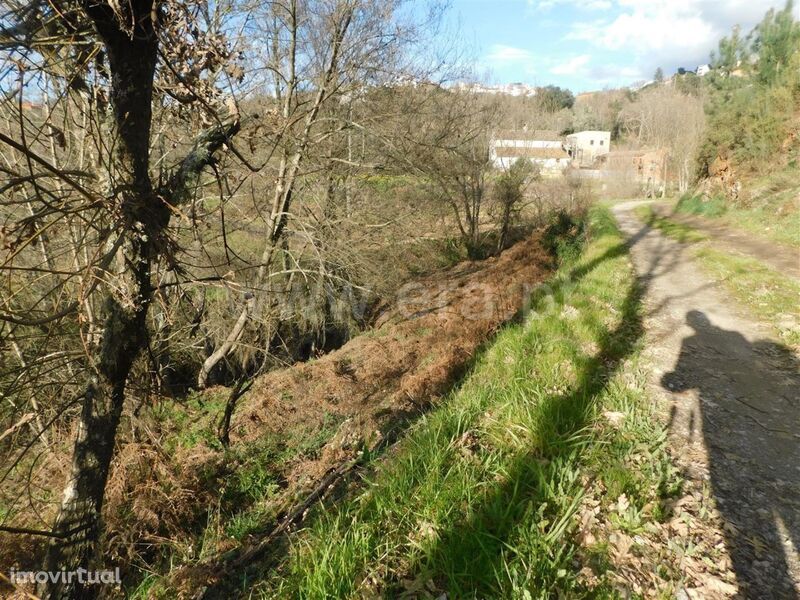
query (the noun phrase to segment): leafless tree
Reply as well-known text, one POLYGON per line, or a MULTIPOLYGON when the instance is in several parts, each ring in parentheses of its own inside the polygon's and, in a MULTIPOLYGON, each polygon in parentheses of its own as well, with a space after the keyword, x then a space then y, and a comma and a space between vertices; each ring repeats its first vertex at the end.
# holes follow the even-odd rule
POLYGON ((525 157, 517 160, 507 169, 497 176, 494 182, 493 190, 496 202, 499 209, 499 221, 500 229, 496 248, 498 252, 505 248, 512 224, 522 208, 526 193, 526 189, 532 181, 539 178, 539 170, 537 166, 525 157))
MULTIPOLYGON (((228 59, 223 38, 198 24, 197 14, 184 4, 133 0, 125 4, 98 2, 36 2, 11 6, 2 20, 3 80, 16 76, 20 84, 2 99, 8 118, 0 135, 3 152, 2 170, 9 183, 4 186, 2 271, 5 275, 1 319, 5 325, 4 338, 30 337, 35 330, 47 336, 78 337, 79 345, 67 342, 58 359, 37 352, 31 360, 39 364, 50 361, 70 368, 59 409, 77 404, 79 409, 76 439, 64 495, 53 529, 46 567, 52 571, 85 569, 93 560, 101 532, 100 513, 131 368, 149 340, 147 315, 167 271, 176 269, 170 223, 174 213, 179 215, 205 167, 241 127, 237 111, 212 111, 216 87, 202 76, 228 59), (211 122, 188 147, 182 158, 160 165, 160 177, 153 179, 151 161, 154 89, 180 103, 202 102, 211 122), (170 60, 182 53, 191 56, 174 67, 170 60), (76 116, 84 122, 77 128, 63 126, 76 116), (37 84, 40 94, 30 93, 30 84, 37 84)), ((88 598, 94 590, 74 580, 51 583, 41 593, 48 598, 88 598)))
MULTIPOLYGON (((137 432, 135 415, 151 394, 160 400, 187 355, 192 380, 202 388, 216 366, 240 351, 242 363, 269 355, 284 326, 308 318, 296 297, 334 313, 341 302, 325 292, 328 282, 350 290, 358 288, 352 243, 386 227, 359 192, 363 175, 400 166, 425 174, 410 146, 420 107, 435 105, 444 90, 432 80, 447 62, 420 47, 433 38, 437 7, 422 22, 400 2, 369 0, 294 0, 262 3, 161 0, 157 2, 41 1, 27 3, 11 0, 0 20, 0 173, 0 271, 3 275, 0 303, 0 384, 3 398, 0 442, 12 457, 0 480, 11 481, 34 451, 50 457, 54 471, 65 471, 65 493, 51 532, 47 569, 61 571, 91 564, 99 544, 104 493, 121 421, 137 432), (75 436, 71 465, 62 469, 51 448, 71 433, 75 436), (248 243, 236 245, 236 233, 248 243)), ((487 146, 470 130, 460 135, 455 129, 471 121, 463 98, 444 138, 428 138, 436 152, 481 157, 487 146)), ((86 597, 93 590, 59 581, 42 592, 47 597, 86 597)), ((477 240, 481 196, 466 227, 477 240)), ((219 427, 225 440, 236 393, 219 427)), ((242 367, 234 378, 245 388, 242 367)))
POLYGON ((682 93, 673 87, 662 85, 645 91, 632 103, 624 107, 620 114, 620 121, 629 141, 635 142, 639 147, 648 147, 667 152, 670 170, 680 192, 686 191, 691 181, 694 161, 705 126, 705 114, 703 108, 703 98, 682 93))
POLYGON ((428 183, 429 193, 449 208, 455 226, 470 256, 476 258, 482 255, 482 222, 485 207, 486 179, 491 167, 489 152, 491 133, 498 115, 497 105, 492 102, 477 102, 472 94, 434 86, 425 86, 421 89, 406 90, 414 106, 414 118, 400 121, 392 135, 402 149, 400 153, 406 166, 428 183))
POLYGON ((317 256, 316 275, 341 280, 340 274, 327 268, 322 247, 333 228, 331 213, 310 211, 311 221, 300 223, 296 209, 298 199, 305 210, 314 199, 313 180, 325 182, 324 205, 331 209, 339 188, 349 199, 349 173, 373 171, 386 161, 381 156, 377 162, 366 157, 367 143, 374 158, 375 148, 389 145, 388 154, 396 148, 379 125, 381 119, 412 118, 413 113, 395 105, 388 116, 374 103, 381 89, 390 90, 424 81, 441 66, 422 63, 412 50, 422 45, 422 38, 431 34, 430 25, 438 18, 436 9, 422 21, 401 16, 404 1, 340 0, 329 2, 300 2, 293 0, 286 3, 266 3, 251 10, 250 26, 264 41, 257 44, 260 60, 254 60, 253 69, 263 75, 269 106, 263 117, 271 121, 267 129, 275 132, 269 142, 270 154, 259 168, 261 177, 268 178, 270 193, 270 202, 265 205, 255 198, 253 203, 263 218, 266 235, 254 277, 246 284, 253 290, 221 332, 213 352, 205 359, 197 377, 197 386, 205 387, 213 370, 241 344, 249 326, 257 330, 274 328, 283 298, 296 282, 295 275, 303 270, 296 260, 298 239, 317 256), (360 150, 354 153, 354 140, 360 141, 360 150), (288 226, 294 218, 295 228, 288 226))

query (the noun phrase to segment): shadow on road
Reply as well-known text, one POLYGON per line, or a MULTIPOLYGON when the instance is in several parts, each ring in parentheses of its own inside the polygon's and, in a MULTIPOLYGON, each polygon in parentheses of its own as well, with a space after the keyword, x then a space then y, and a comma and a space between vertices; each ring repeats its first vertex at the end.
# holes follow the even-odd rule
MULTIPOLYGON (((691 414, 682 416, 687 431, 683 432, 690 440, 702 439, 706 446, 711 487, 726 525, 725 530, 726 542, 742 592, 749 598, 797 598, 792 575, 798 576, 796 549, 800 549, 800 380, 798 361, 787 347, 768 340, 749 342, 741 333, 716 327, 702 311, 692 310, 686 314, 686 322, 695 332, 683 341, 678 359, 673 371, 662 378, 661 384, 674 394, 696 390, 698 400, 691 414)), ((677 427, 677 405, 690 405, 677 400, 670 426, 677 427)))

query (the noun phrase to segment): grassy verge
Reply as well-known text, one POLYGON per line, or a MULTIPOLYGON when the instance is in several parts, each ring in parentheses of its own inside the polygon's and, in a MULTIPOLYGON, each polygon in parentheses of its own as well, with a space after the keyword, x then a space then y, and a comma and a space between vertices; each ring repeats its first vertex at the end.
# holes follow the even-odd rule
POLYGON ((707 236, 687 225, 675 222, 666 217, 657 214, 651 205, 644 205, 634 209, 637 216, 650 226, 655 227, 663 231, 666 235, 683 243, 692 243, 706 240, 707 236))
POLYGON ((798 202, 800 171, 795 167, 788 167, 783 170, 772 173, 749 182, 739 205, 730 202, 721 197, 704 198, 689 194, 681 198, 675 207, 678 212, 712 218, 718 218, 727 224, 762 238, 800 248, 800 206, 798 202))
MULTIPOLYGON (((666 454, 664 429, 657 425, 645 393, 644 375, 639 356, 642 342, 641 293, 621 239, 607 210, 594 211, 584 252, 569 252, 554 280, 537 291, 525 322, 503 329, 459 389, 418 422, 395 450, 379 462, 366 485, 340 505, 319 508, 290 542, 288 553, 254 569, 260 580, 242 583, 242 592, 262 598, 435 597, 445 590, 451 598, 545 598, 556 594, 614 596, 619 593, 617 554, 609 537, 592 528, 600 520, 635 547, 650 524, 665 517, 664 499, 677 490, 677 477, 666 454)), ((665 566, 663 585, 669 589, 669 568, 665 566)))
MULTIPOLYGON (((800 311, 797 307, 797 300, 800 296, 800 284, 756 259, 732 254, 714 248, 712 244, 698 244, 694 254, 701 265, 717 279, 723 281, 733 296, 757 317, 773 326, 782 341, 793 346, 800 346, 800 311)), ((708 237, 687 225, 674 222, 667 217, 657 216, 649 205, 637 209, 637 215, 650 225, 659 229, 666 235, 683 243, 690 243, 710 241, 708 237)))
POLYGON ((800 283, 785 276, 755 259, 733 255, 707 247, 698 248, 696 255, 704 267, 713 274, 715 278, 723 280, 735 298, 773 326, 783 341, 791 346, 800 346, 800 310, 798 310, 798 298, 800 298, 800 283))

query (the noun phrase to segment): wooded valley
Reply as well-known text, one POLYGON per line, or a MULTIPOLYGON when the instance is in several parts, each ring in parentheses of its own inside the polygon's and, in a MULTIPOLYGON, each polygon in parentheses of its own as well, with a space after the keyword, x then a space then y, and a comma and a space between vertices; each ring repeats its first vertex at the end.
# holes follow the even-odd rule
MULTIPOLYGON (((800 31, 793 4, 770 10, 752 32, 733 31, 712 55, 709 74, 678 73, 636 86, 578 94, 557 86, 541 86, 529 97, 475 92, 480 75, 444 4, 386 0, 185 1, 2 0, 0 15, 0 591, 12 598, 370 598, 725 597, 733 581, 758 581, 740 573, 736 553, 701 595, 681 596, 692 553, 672 554, 677 506, 712 496, 671 448, 663 417, 647 398, 648 295, 657 293, 657 268, 627 256, 639 238, 626 229, 627 217, 676 244, 700 244, 695 260, 772 331, 780 361, 796 355, 800 338, 794 265, 800 240, 800 31), (619 160, 649 152, 662 158, 657 179, 612 177, 612 157, 585 168, 573 162, 556 177, 523 155, 508 168, 498 167, 491 151, 501 132, 552 132, 558 140, 583 131, 608 132, 619 160), (117 569, 113 585, 92 585, 75 577, 15 583, 14 572, 76 573, 117 569), (729 242, 772 267, 743 263, 712 244, 715 225, 761 241, 729 242), (618 532, 648 550, 620 550, 618 532), (673 202, 621 209, 647 196, 673 202), (773 269, 771 253, 785 257, 784 276, 773 269)), ((725 546, 722 522, 704 523, 697 534, 725 546)), ((784 586, 769 593, 789 595, 796 566, 788 558, 784 586)), ((797 421, 786 431, 789 457, 797 451, 797 421)), ((698 555, 714 563, 720 548, 701 546, 698 555)), ((787 539, 795 539, 796 515, 784 517, 787 539)), ((796 404, 796 388, 774 394, 796 404)))

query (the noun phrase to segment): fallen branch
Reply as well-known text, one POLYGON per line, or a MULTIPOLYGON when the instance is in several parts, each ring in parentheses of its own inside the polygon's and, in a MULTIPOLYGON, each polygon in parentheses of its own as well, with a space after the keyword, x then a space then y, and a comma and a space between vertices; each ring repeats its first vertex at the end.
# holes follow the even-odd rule
POLYGON ((5 526, 0 526, 0 531, 6 532, 14 534, 31 535, 61 539, 66 538, 72 535, 88 528, 91 525, 84 524, 67 531, 57 533, 52 531, 40 530, 25 528, 20 528, 5 526))
POLYGON ((363 454, 357 458, 343 464, 329 472, 307 496, 305 500, 292 509, 275 528, 270 531, 261 541, 242 552, 232 561, 225 563, 227 567, 239 568, 243 567, 257 559, 270 547, 274 538, 286 531, 290 526, 300 521, 310 507, 323 497, 326 492, 363 462, 363 454))
POLYGON ((14 424, 1 434, 0 435, 0 441, 9 435, 13 433, 18 429, 27 423, 31 421, 34 417, 34 413, 26 413, 18 422, 14 424))

